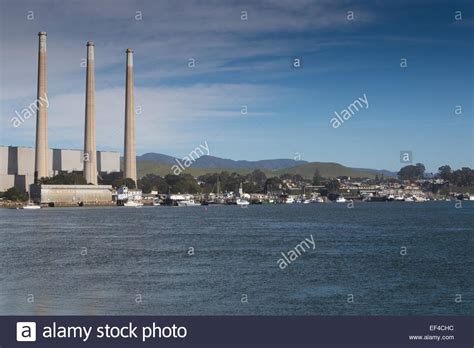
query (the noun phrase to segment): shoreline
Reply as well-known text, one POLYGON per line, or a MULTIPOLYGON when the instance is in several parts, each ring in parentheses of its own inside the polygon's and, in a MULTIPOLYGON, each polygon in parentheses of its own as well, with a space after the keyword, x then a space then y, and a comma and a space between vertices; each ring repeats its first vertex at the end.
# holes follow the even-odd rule
MULTIPOLYGON (((381 202, 377 201, 352 200, 348 200, 345 202, 337 202, 333 201, 325 202, 317 202, 308 204, 298 203, 283 203, 285 202, 277 203, 249 203, 253 206, 274 206, 272 205, 295 206, 320 205, 330 205, 332 204, 340 206, 356 203, 366 203, 379 205, 382 204, 392 203, 397 205, 404 203, 419 205, 421 203, 451 203, 456 204, 459 202, 474 202, 470 200, 462 200, 454 199, 449 201, 443 200, 432 200, 416 202, 417 201, 385 201, 381 202)), ((41 209, 68 208, 90 208, 113 207, 128 208, 112 203, 99 203, 97 204, 86 204, 82 205, 72 204, 55 204, 54 206, 50 206, 47 204, 41 204, 41 209)), ((5 203, 0 203, 0 209, 22 210, 26 203, 14 202, 9 202, 5 203)), ((133 208, 152 207, 156 208, 163 207, 190 208, 188 207, 181 207, 163 204, 159 206, 155 206, 151 203, 146 203, 142 206, 133 208)), ((221 206, 238 206, 235 204, 201 204, 195 207, 221 206)))

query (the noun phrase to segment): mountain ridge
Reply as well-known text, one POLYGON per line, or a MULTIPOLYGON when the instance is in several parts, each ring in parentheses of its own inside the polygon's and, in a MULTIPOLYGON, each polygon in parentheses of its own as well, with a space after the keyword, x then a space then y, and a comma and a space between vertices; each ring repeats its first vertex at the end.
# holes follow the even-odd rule
MULTIPOLYGON (((372 178, 376 176, 395 176, 396 173, 384 169, 356 168, 347 167, 341 164, 333 162, 310 162, 302 160, 288 159, 283 158, 277 159, 268 159, 253 161, 227 159, 208 155, 204 155, 196 159, 190 167, 185 170, 194 175, 201 175, 208 172, 216 172, 225 170, 230 171, 235 171, 243 173, 250 172, 256 169, 262 169, 268 176, 279 175, 286 173, 299 174, 306 178, 311 178, 317 168, 323 176, 332 177, 339 176, 368 177, 372 178)), ((182 162, 181 158, 171 156, 159 153, 150 152, 137 157, 137 164, 140 176, 151 173, 162 175, 172 173, 171 167, 176 164, 178 160, 182 162)))

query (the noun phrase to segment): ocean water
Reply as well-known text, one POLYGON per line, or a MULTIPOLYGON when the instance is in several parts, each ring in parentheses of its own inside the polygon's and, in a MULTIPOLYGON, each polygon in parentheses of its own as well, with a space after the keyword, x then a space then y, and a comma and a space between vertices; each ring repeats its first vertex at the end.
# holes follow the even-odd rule
POLYGON ((236 206, 160 207, 51 208, 34 211, 0 209, 0 315, 52 315, 56 314, 117 315, 218 315, 474 315, 474 255, 473 251, 474 223, 474 202, 466 202, 457 210, 454 202, 404 203, 355 203, 352 209, 343 204, 252 205, 245 209, 236 206), (279 268, 279 259, 306 238, 314 239, 315 247, 307 248, 283 270, 279 268))

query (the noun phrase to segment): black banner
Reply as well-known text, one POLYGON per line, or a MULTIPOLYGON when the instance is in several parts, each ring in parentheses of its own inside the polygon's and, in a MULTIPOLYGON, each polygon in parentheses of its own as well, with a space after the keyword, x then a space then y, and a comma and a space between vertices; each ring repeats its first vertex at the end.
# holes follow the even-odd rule
POLYGON ((416 347, 449 347, 470 348, 474 346, 473 335, 473 317, 454 317, 450 316, 424 317, 416 317, 308 316, 278 317, 256 316, 129 316, 1 316, 0 321, 0 348, 23 347, 188 347, 349 347, 385 347, 389 348, 416 347))

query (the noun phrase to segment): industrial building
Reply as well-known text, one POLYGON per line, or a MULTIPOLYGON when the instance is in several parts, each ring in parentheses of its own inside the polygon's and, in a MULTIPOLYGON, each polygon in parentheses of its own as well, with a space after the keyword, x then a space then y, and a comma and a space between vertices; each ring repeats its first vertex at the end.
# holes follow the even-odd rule
MULTIPOLYGON (((91 40, 86 43, 87 53, 85 111, 84 150, 49 149, 48 144, 48 110, 49 104, 38 102, 47 99, 47 32, 39 32, 38 37, 38 65, 36 135, 35 148, 8 146, 0 146, 0 192, 15 187, 21 191, 31 191, 31 198, 38 203, 59 204, 106 204, 112 202, 112 187, 108 185, 97 185, 99 176, 106 173, 120 172, 120 154, 116 152, 104 152, 96 150, 96 112, 94 59, 94 44, 91 40), (42 185, 38 183, 41 178, 55 176, 61 172, 81 172, 89 185, 42 185)), ((134 82, 133 73, 133 50, 129 48, 126 52, 125 101, 124 177, 137 181, 135 138, 134 82)))
MULTIPOLYGON (((35 149, 30 147, 0 146, 0 192, 12 187, 15 187, 21 191, 29 191, 29 185, 34 184, 35 156, 35 149)), ((53 176, 63 172, 83 172, 83 150, 55 149, 48 149, 48 161, 47 176, 53 176)), ((97 151, 97 168, 99 175, 115 172, 120 172, 120 154, 116 152, 97 151)))
POLYGON ((47 204, 51 206, 70 206, 74 205, 81 206, 86 205, 113 204, 113 197, 114 191, 110 185, 31 185, 31 200, 36 203, 43 204, 47 204))

